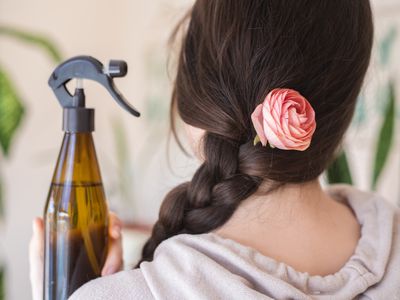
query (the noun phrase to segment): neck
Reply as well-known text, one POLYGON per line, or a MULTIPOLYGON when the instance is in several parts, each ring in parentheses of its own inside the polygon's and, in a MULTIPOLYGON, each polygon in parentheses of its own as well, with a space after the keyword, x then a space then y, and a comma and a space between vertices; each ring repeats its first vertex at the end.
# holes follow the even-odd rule
POLYGON ((336 200, 329 194, 323 190, 318 180, 300 184, 289 184, 280 189, 270 193, 264 193, 267 187, 264 183, 257 192, 242 202, 233 215, 225 224, 218 228, 213 232, 223 237, 231 239, 257 250, 261 253, 293 267, 297 270, 319 275, 332 273, 338 270, 352 254, 360 236, 360 226, 350 208, 346 205, 336 200))
POLYGON ((229 230, 237 231, 239 228, 243 230, 256 230, 258 231, 283 228, 287 228, 293 226, 310 226, 321 221, 325 221, 330 220, 329 215, 339 208, 344 209, 344 207, 336 201, 322 189, 318 179, 304 183, 298 184, 288 184, 280 189, 270 193, 265 193, 268 188, 267 184, 262 184, 257 192, 242 202, 228 222, 216 230, 218 232, 229 230))

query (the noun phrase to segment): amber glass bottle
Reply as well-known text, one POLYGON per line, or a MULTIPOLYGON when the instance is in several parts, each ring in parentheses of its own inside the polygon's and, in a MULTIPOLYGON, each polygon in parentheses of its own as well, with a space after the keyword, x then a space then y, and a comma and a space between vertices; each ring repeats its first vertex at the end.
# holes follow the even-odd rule
POLYGON ((44 299, 61 300, 67 299, 74 291, 86 282, 99 276, 107 254, 108 232, 108 210, 91 132, 67 132, 64 137, 61 150, 58 159, 44 212, 45 234, 44 299))
POLYGON ((63 109, 63 130, 65 134, 45 207, 44 216, 45 225, 43 298, 47 300, 65 300, 77 289, 86 282, 100 276, 107 255, 108 237, 108 210, 92 137, 94 129, 94 108, 86 108, 83 80, 93 80, 102 85, 119 105, 134 116, 139 117, 140 113, 130 104, 126 100, 116 87, 114 83, 114 77, 124 77, 127 73, 127 65, 125 61, 119 60, 111 60, 107 67, 91 56, 76 56, 65 61, 58 66, 51 75, 48 82, 63 109), (74 78, 78 81, 73 96, 65 85, 74 78))

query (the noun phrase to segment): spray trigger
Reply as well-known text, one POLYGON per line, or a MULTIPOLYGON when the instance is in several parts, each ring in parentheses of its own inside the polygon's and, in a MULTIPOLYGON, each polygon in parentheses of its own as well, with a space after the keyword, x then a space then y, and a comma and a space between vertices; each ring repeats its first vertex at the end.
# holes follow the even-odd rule
POLYGON ((58 100, 63 108, 69 108, 73 107, 73 97, 66 88, 66 84, 72 79, 77 78, 77 88, 79 88, 82 79, 89 79, 97 82, 107 89, 117 103, 123 108, 133 115, 139 117, 140 113, 129 103, 116 87, 112 78, 119 77, 124 77, 127 73, 127 62, 120 60, 110 60, 109 64, 106 69, 101 62, 90 56, 77 56, 67 60, 59 65, 50 76, 48 83, 53 90, 58 100))

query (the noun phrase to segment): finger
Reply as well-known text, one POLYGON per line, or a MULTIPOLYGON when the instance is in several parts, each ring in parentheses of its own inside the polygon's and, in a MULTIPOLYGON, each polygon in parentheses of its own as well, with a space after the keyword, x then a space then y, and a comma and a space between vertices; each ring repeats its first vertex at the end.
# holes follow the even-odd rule
POLYGON ((122 221, 118 218, 116 214, 112 212, 110 212, 109 215, 109 235, 114 238, 117 239, 121 236, 122 221))
POLYGON ((43 220, 41 218, 37 217, 33 220, 32 224, 32 228, 33 234, 30 243, 29 248, 30 256, 32 257, 36 257, 43 258, 44 228, 43 220))
POLYGON ((112 274, 122 269, 123 265, 123 259, 122 242, 121 231, 122 223, 115 214, 110 213, 110 237, 109 244, 108 253, 106 261, 102 270, 102 276, 112 274))
POLYGON ((122 243, 121 238, 116 239, 112 238, 110 238, 108 253, 106 261, 102 270, 102 276, 107 275, 109 275, 121 270, 123 265, 122 248, 122 243))
POLYGON ((44 239, 44 229, 43 220, 40 218, 35 218, 32 223, 32 227, 33 233, 29 246, 29 254, 30 274, 30 278, 32 291, 32 295, 34 300, 38 300, 42 298, 43 278, 43 258, 44 254, 43 251, 44 247, 43 243, 44 239))

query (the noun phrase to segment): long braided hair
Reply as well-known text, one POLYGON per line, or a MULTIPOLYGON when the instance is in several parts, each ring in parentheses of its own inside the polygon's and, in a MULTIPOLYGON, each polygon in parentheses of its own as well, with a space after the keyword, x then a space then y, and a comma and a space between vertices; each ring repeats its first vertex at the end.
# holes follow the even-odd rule
POLYGON ((161 206, 158 219, 153 228, 151 236, 143 247, 142 256, 137 266, 143 261, 152 261, 155 249, 162 241, 181 233, 198 234, 212 231, 225 223, 242 201, 257 191, 264 181, 268 184, 267 193, 280 188, 287 183, 300 183, 316 179, 332 161, 353 115, 356 102, 369 63, 373 37, 373 26, 369 0, 341 0, 331 1, 297 0, 197 0, 185 19, 177 27, 185 30, 178 61, 171 105, 171 128, 179 143, 176 131, 175 118, 176 112, 186 124, 206 130, 201 142, 203 162, 190 181, 180 184, 167 194, 161 206), (299 91, 309 100, 315 111, 317 126, 310 147, 305 151, 291 151, 252 145, 255 133, 250 116, 257 104, 261 103, 270 90, 279 87, 292 88, 299 91))

